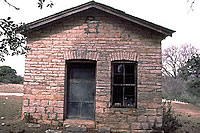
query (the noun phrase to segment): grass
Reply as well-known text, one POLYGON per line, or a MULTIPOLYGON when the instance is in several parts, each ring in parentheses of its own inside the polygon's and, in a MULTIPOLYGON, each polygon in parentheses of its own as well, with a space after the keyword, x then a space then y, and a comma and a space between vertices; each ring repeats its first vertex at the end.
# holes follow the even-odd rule
POLYGON ((21 117, 22 105, 22 97, 14 96, 0 96, 0 117, 4 117, 6 120, 10 120, 19 119, 21 117))
MULTIPOLYGON (((40 127, 28 127, 28 124, 23 120, 21 120, 22 110, 22 97, 16 96, 0 96, 0 127, 0 133, 46 133, 44 132, 48 129, 52 129, 54 130, 58 127, 52 127, 54 126, 40 124, 40 127), (4 127, 3 125, 2 127, 2 123, 5 123, 4 127), (1 119, 3 117, 5 118, 1 119)), ((61 130, 63 130, 62 127, 61 130)))

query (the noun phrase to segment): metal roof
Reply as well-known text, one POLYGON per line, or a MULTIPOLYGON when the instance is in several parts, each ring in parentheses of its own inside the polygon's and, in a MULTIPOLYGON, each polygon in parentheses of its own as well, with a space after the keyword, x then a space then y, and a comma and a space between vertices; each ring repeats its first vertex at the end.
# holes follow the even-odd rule
POLYGON ((126 12, 121 11, 109 6, 93 1, 90 1, 90 2, 74 7, 57 13, 46 17, 32 22, 27 24, 28 30, 29 31, 37 28, 37 29, 45 25, 58 20, 75 14, 89 9, 94 8, 100 10, 118 17, 140 25, 142 26, 158 32, 164 35, 165 36, 172 36, 172 33, 176 32, 172 30, 161 26, 147 21, 131 15, 124 13, 126 12))

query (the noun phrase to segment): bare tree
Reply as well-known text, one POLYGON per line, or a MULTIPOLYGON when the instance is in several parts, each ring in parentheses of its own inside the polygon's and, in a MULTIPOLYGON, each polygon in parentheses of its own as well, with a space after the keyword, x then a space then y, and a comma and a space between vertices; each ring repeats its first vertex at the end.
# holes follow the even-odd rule
POLYGON ((173 78, 177 78, 178 70, 180 68, 185 65, 186 61, 192 57, 194 55, 198 53, 198 49, 193 46, 190 44, 186 44, 179 47, 175 46, 171 46, 166 49, 164 49, 162 56, 162 60, 163 64, 162 71, 164 75, 169 76, 173 78))

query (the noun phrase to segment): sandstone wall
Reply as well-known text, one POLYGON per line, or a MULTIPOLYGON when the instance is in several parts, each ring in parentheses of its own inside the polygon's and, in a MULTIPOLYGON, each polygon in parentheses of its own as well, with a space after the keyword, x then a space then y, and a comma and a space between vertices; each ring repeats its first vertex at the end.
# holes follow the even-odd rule
POLYGON ((67 126, 80 124, 91 127, 100 128, 108 128, 114 131, 139 132, 152 129, 153 123, 160 128, 162 121, 161 94, 161 46, 160 42, 162 38, 159 34, 153 31, 111 15, 95 10, 90 10, 74 15, 55 23, 46 26, 38 30, 32 31, 28 36, 29 38, 28 45, 31 49, 26 58, 25 71, 25 77, 24 90, 25 90, 23 111, 25 115, 30 114, 40 122, 51 124, 58 124, 58 122, 64 122, 67 126), (66 69, 65 70, 66 61, 71 59, 87 59, 97 61, 96 74, 96 106, 95 121, 85 121, 67 120, 63 120, 64 108, 64 94, 65 84, 64 84, 66 69), (137 108, 113 108, 110 106, 111 90, 111 61, 122 60, 138 61, 137 108), (87 16, 92 16, 94 22, 99 24, 95 28, 87 26, 90 23, 87 16))

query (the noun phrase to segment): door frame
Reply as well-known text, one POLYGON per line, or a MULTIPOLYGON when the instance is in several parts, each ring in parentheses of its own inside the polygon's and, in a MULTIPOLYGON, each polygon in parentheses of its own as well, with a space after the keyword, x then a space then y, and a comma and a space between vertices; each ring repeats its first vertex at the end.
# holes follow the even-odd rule
POLYGON ((66 100, 68 100, 67 95, 68 97, 69 82, 68 77, 69 79, 69 74, 71 74, 67 71, 69 70, 69 65, 72 64, 79 63, 86 64, 86 63, 88 64, 93 63, 91 64, 95 64, 95 83, 94 94, 95 92, 94 99, 94 115, 93 119, 94 118, 93 120, 95 121, 95 117, 96 103, 96 80, 97 68, 96 70, 97 66, 97 62, 93 60, 81 59, 72 59, 70 60, 66 60, 65 63, 65 71, 64 86, 64 109, 63 120, 68 119, 67 116, 67 105, 68 101, 66 100))

